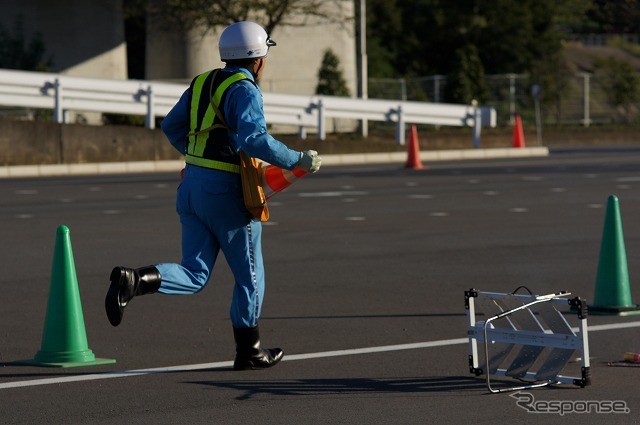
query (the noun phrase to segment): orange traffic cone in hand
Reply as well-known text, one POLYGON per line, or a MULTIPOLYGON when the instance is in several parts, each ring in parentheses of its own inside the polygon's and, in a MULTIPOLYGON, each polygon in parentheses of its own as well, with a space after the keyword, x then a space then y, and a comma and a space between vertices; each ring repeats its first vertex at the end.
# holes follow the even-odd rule
POLYGON ((422 163, 420 159, 420 150, 418 140, 417 130, 416 125, 412 125, 408 147, 408 154, 406 163, 405 168, 417 169, 421 169, 425 168, 422 163))
POLYGON ((513 148, 525 148, 525 140, 521 117, 520 115, 516 115, 515 120, 515 124, 513 136, 513 148))
POLYGON ((304 177, 308 172, 301 169, 302 168, 297 167, 292 170, 283 169, 273 165, 269 165, 262 169, 262 188, 267 199, 271 198, 273 195, 286 189, 292 184, 300 178, 304 177))

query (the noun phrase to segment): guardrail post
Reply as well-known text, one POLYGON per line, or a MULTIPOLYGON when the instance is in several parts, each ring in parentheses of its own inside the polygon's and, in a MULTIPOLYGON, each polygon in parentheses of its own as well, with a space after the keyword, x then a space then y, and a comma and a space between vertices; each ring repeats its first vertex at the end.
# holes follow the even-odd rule
POLYGON ((145 127, 149 129, 155 129, 154 103, 152 86, 150 85, 146 89, 147 103, 147 112, 145 122, 145 127))
POLYGON ((583 117, 582 121, 584 127, 589 127, 591 122, 590 115, 590 74, 586 73, 582 73, 583 81, 583 117))
POLYGON ((482 123, 481 110, 478 108, 476 100, 472 100, 473 112, 473 148, 480 148, 480 142, 482 123))
POLYGON ((54 90, 54 121, 61 124, 65 122, 65 116, 62 104, 62 87, 58 78, 56 78, 52 86, 54 90))
POLYGON ((396 111, 397 115, 396 139, 396 142, 400 145, 405 145, 405 124, 404 117, 401 104, 399 105, 396 111))
POLYGON ((324 106, 322 100, 323 99, 319 99, 317 104, 316 106, 318 110, 318 139, 321 140, 325 140, 326 138, 326 130, 324 116, 324 106))

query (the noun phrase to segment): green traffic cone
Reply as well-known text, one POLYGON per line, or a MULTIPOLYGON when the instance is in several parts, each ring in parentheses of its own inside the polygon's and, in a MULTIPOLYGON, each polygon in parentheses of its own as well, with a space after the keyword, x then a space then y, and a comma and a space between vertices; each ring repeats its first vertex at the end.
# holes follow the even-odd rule
POLYGON ((625 315, 640 314, 640 305, 632 304, 626 253, 618 198, 612 194, 608 199, 598 267, 593 305, 589 305, 589 312, 593 314, 625 315))
POLYGON ((74 260, 68 226, 58 226, 53 262, 49 296, 43 333, 41 348, 36 354, 34 359, 16 362, 20 364, 63 368, 116 363, 113 359, 97 359, 88 346, 74 260))

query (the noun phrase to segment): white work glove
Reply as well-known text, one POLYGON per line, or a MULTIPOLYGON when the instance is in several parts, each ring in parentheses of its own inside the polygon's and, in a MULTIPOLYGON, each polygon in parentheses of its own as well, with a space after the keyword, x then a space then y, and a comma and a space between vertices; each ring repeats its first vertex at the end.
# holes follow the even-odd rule
POLYGON ((312 150, 307 150, 309 151, 301 152, 301 156, 297 166, 301 169, 305 171, 313 173, 317 172, 320 168, 321 164, 321 158, 316 151, 312 150))

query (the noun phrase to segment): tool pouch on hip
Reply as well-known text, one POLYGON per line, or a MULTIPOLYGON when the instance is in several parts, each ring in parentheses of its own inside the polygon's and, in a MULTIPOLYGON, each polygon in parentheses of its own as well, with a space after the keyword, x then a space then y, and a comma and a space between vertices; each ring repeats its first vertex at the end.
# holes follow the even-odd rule
POLYGON ((245 206, 251 214, 253 218, 265 222, 269 220, 269 212, 267 204, 267 200, 262 187, 262 166, 260 161, 246 155, 244 151, 240 151, 240 170, 242 185, 244 201, 245 206))

